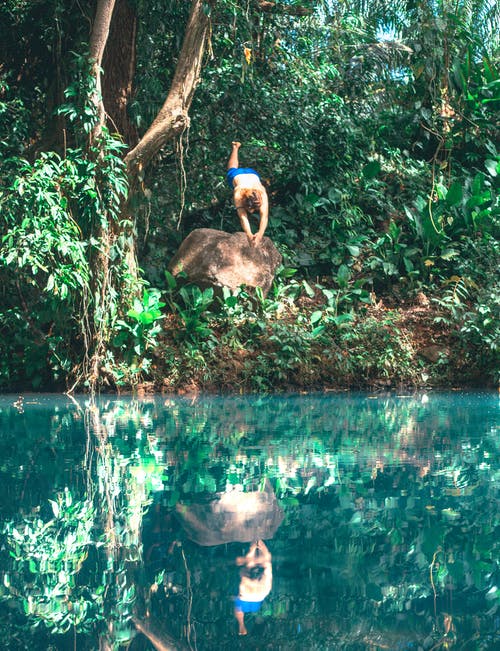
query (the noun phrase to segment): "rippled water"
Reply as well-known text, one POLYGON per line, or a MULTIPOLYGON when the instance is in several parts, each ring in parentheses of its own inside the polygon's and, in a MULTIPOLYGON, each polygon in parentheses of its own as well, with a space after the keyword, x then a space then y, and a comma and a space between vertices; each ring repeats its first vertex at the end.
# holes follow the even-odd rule
POLYGON ((127 398, 101 397, 93 404, 85 397, 0 396, 0 519, 1 533, 0 638, 4 649, 131 649, 271 649, 275 650, 500 649, 500 549, 498 395, 492 392, 413 395, 332 394, 268 397, 127 398))

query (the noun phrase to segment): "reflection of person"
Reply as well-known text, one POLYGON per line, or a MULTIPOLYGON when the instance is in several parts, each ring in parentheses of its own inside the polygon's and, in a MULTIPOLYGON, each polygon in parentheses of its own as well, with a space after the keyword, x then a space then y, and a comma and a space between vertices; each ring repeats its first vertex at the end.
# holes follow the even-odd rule
POLYGON ((241 143, 233 142, 230 156, 227 166, 227 178, 229 185, 233 191, 234 204, 238 214, 242 228, 246 235, 251 246, 258 246, 261 241, 268 224, 268 199, 267 194, 258 174, 254 169, 239 167, 238 151, 241 143), (249 222, 248 215, 259 212, 260 220, 258 232, 253 235, 249 222))
POLYGON ((239 635, 246 635, 247 631, 244 621, 245 613, 256 612, 260 609, 263 601, 270 591, 272 586, 272 572, 271 555, 268 549, 261 539, 251 545, 247 554, 242 557, 237 557, 236 564, 241 566, 240 575, 239 591, 237 596, 234 601, 234 615, 238 623, 239 629, 239 635))

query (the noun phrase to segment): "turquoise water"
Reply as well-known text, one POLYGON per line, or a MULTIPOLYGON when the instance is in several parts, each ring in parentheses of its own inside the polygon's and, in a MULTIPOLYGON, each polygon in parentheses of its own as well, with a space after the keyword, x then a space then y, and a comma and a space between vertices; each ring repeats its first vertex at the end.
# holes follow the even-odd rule
POLYGON ((0 396, 0 527, 0 636, 3 650, 100 649, 238 649, 307 650, 500 649, 500 528, 499 505, 500 469, 497 393, 414 394, 408 395, 331 394, 271 397, 121 398, 106 395, 91 403, 86 397, 0 396))

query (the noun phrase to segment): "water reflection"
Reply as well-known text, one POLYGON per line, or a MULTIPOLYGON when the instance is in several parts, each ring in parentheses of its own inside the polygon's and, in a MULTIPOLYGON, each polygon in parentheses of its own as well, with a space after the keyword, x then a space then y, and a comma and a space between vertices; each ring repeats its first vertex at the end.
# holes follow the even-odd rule
POLYGON ((272 587, 272 556, 262 539, 252 543, 245 556, 238 556, 235 563, 241 567, 238 593, 234 600, 234 614, 238 624, 239 635, 247 635, 248 631, 245 626, 245 613, 255 613, 259 611, 264 600, 270 592, 272 587))
POLYGON ((260 490, 245 492, 233 489, 223 493, 216 493, 214 497, 205 498, 201 501, 196 499, 190 505, 179 501, 176 505, 176 513, 188 538, 200 545, 211 546, 234 542, 247 542, 262 538, 272 538, 283 519, 283 511, 279 505, 269 479, 265 479, 260 490))
POLYGON ((494 649, 500 644, 499 550, 500 546, 498 400, 496 394, 432 394, 423 396, 310 396, 132 400, 103 397, 97 402, 42 397, 0 398, 0 516, 2 523, 0 633, 11 649, 120 649, 172 648, 367 649, 433 648, 494 649), (267 547, 274 558, 265 561, 267 547), (248 559, 238 567, 234 559, 248 559))

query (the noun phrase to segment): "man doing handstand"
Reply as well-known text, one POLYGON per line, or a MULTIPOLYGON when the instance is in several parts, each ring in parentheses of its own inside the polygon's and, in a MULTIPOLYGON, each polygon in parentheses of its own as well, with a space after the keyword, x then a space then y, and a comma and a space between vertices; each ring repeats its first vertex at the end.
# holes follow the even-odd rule
POLYGON ((241 142, 232 142, 232 149, 227 166, 227 179, 230 187, 233 191, 233 198, 242 228, 248 239, 251 246, 259 246, 268 224, 268 196, 257 172, 251 168, 245 168, 239 167, 238 152, 241 142), (249 214, 259 212, 260 220, 258 232, 253 235, 248 218, 249 214))

